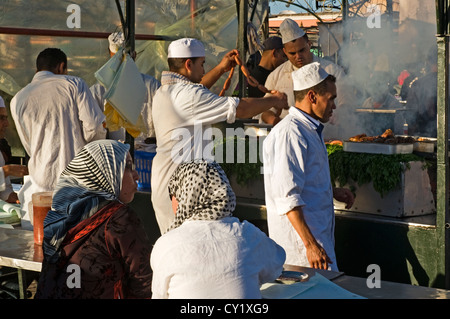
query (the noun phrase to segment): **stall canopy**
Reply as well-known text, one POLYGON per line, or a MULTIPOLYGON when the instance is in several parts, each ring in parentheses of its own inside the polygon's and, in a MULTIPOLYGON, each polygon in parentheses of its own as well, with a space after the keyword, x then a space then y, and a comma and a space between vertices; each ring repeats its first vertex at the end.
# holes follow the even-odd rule
MULTIPOLYGON (((121 30, 121 22, 117 3, 125 14, 126 1, 105 0, 101 1, 75 0, 66 1, 60 0, 13 0, 0 2, 0 93, 8 104, 15 93, 30 82, 35 72, 35 59, 39 52, 48 47, 58 47, 68 55, 69 74, 79 76, 85 80, 89 86, 95 83, 94 73, 109 59, 107 36, 113 32, 121 30)), ((194 37, 204 41, 207 51, 205 70, 218 63, 226 52, 237 47, 239 0, 143 0, 135 2, 135 47, 137 54, 136 63, 140 71, 155 76, 158 80, 162 71, 167 69, 166 54, 168 45, 172 39, 184 37, 194 37)), ((268 14, 268 0, 263 1, 249 1, 248 6, 249 20, 258 32, 258 37, 264 37, 261 26, 268 14)), ((16 136, 10 136, 8 139, 14 151, 18 141, 16 136)), ((211 90, 219 92, 224 80, 221 80, 211 90)), ((232 86, 238 82, 236 75, 232 86)))

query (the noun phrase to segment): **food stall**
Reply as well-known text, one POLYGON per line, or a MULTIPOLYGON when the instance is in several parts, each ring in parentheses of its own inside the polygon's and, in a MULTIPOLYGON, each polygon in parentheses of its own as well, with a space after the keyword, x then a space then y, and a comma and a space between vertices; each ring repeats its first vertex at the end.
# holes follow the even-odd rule
MULTIPOLYGON (((448 262, 448 181, 448 155, 447 134, 447 98, 447 85, 439 85, 439 136, 433 143, 433 152, 414 151, 416 141, 395 147, 387 147, 389 154, 370 154, 377 145, 366 146, 366 152, 344 150, 344 146, 329 159, 338 158, 337 154, 347 154, 386 155, 391 159, 399 155, 411 158, 400 163, 400 172, 395 176, 400 181, 386 192, 371 181, 359 184, 353 179, 342 184, 354 188, 357 202, 352 210, 347 210, 336 204, 336 251, 340 270, 348 275, 364 278, 368 276, 367 267, 373 264, 380 265, 382 280, 432 287, 449 288, 448 279, 450 272, 446 271, 448 262)), ((186 30, 212 30, 210 25, 220 25, 220 31, 200 33, 211 43, 208 52, 215 52, 206 58, 212 66, 217 60, 219 55, 237 44, 241 52, 246 50, 244 38, 245 22, 235 20, 236 9, 234 1, 221 2, 219 7, 184 8, 182 15, 166 1, 164 5, 170 17, 159 17, 156 24, 146 23, 156 18, 148 11, 153 11, 162 1, 144 1, 147 9, 139 7, 137 18, 136 45, 138 56, 136 63, 142 71, 158 76, 165 65, 165 50, 172 35, 185 35, 186 30), (148 28, 160 35, 154 36, 147 34, 148 28), (240 40, 233 36, 239 28, 240 40)), ((6 91, 10 95, 26 84, 31 70, 24 70, 23 65, 32 65, 33 56, 48 43, 64 47, 74 62, 72 72, 78 72, 92 84, 93 74, 107 59, 106 36, 114 30, 118 21, 114 25, 110 24, 96 26, 101 32, 82 33, 75 30, 65 30, 64 34, 51 29, 44 32, 44 27, 29 35, 23 35, 19 29, 0 27, 0 49, 12 43, 26 43, 20 46, 24 50, 12 55, 3 54, 9 67, 7 71, 20 80, 17 85, 6 91), (23 55, 18 69, 14 68, 14 60, 23 55), (74 38, 74 43, 66 39, 68 35, 74 38)), ((252 222, 267 232, 263 177, 259 171, 261 163, 255 162, 249 167, 245 165, 246 175, 240 171, 230 172, 230 179, 237 196, 236 216, 252 222)), ((130 205, 141 216, 152 243, 160 236, 151 203, 149 191, 140 191, 130 205)), ((438 37, 440 69, 440 83, 447 83, 447 64, 443 62, 447 55, 448 39, 442 29, 438 37)), ((405 112, 402 108, 393 110, 358 108, 357 112, 363 114, 391 116, 405 112)), ((240 95, 245 96, 242 74, 238 73, 232 84, 235 87, 239 76, 240 95)), ((95 14, 88 14, 84 23, 98 22, 95 14)), ((107 12, 116 17, 114 2, 110 1, 107 12)), ((241 6, 238 11, 241 16, 248 14, 246 6, 241 6)), ((237 121, 234 127, 245 128, 247 121, 237 121)), ((91 4, 91 12, 100 12, 99 6, 91 4)), ((265 136, 253 137, 260 146, 265 136)), ((66 16, 61 14, 59 23, 65 25, 66 16)), ((390 126, 378 131, 364 133, 371 134, 380 134, 390 126)), ((63 13, 66 8, 59 4, 58 9, 63 13)), ((224 78, 217 86, 216 91, 221 89, 224 78)), ((355 146, 346 142, 345 148, 355 146)), ((46 19, 39 19, 40 24, 46 19)))

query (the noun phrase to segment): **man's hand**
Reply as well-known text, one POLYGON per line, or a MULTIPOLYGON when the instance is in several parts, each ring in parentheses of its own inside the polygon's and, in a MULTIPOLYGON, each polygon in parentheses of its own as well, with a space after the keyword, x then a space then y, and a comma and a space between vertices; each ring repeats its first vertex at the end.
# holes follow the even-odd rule
POLYGON ((234 57, 239 55, 239 52, 235 49, 234 49, 225 54, 225 56, 224 56, 219 64, 220 67, 223 73, 225 73, 229 71, 237 65, 237 63, 234 57))
POLYGON ((317 241, 311 232, 304 218, 302 209, 299 205, 292 210, 286 214, 288 219, 296 231, 299 235, 306 249, 307 258, 312 268, 321 269, 328 269, 328 265, 332 263, 329 257, 321 246, 317 241))
POLYGON ((278 111, 279 109, 280 114, 282 109, 287 109, 288 107, 287 96, 285 93, 274 90, 271 91, 272 96, 276 98, 276 103, 274 106, 278 111))
POLYGON ((17 193, 13 192, 11 192, 8 197, 6 201, 8 203, 10 203, 19 204, 20 202, 18 198, 18 197, 17 193))
POLYGON ((354 202, 354 198, 353 194, 349 189, 345 188, 334 188, 333 191, 333 197, 338 201, 346 203, 346 209, 350 209, 352 206, 354 202))
POLYGON ((312 268, 320 269, 324 269, 327 270, 329 265, 333 262, 331 260, 328 256, 323 248, 316 242, 314 244, 309 247, 306 247, 306 250, 307 258, 312 268))

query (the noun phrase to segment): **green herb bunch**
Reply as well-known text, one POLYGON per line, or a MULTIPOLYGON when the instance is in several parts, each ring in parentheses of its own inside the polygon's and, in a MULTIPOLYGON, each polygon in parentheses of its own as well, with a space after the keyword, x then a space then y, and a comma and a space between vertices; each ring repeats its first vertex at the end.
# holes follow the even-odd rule
POLYGON ((424 162, 423 169, 426 169, 428 163, 421 157, 414 154, 391 154, 393 155, 344 152, 342 146, 338 145, 327 145, 327 149, 329 157, 330 171, 331 180, 334 187, 337 183, 342 186, 347 184, 348 182, 353 181, 359 186, 367 183, 372 182, 374 188, 382 197, 390 191, 394 190, 400 183, 402 174, 405 170, 410 168, 409 162, 416 161, 424 162))
MULTIPOLYGON (((230 179, 233 174, 236 178, 236 182, 242 186, 246 186, 251 180, 255 180, 261 177, 261 169, 263 165, 258 155, 255 163, 250 162, 250 155, 249 137, 244 138, 236 136, 226 138, 222 141, 216 144, 214 148, 214 152, 216 153, 218 147, 220 147, 224 150, 223 157, 223 162, 219 163, 229 179, 230 179), (229 142, 231 141, 234 145, 234 157, 232 162, 228 162, 225 160, 227 157, 225 143, 229 142), (238 143, 245 143, 245 154, 239 153, 238 143)), ((262 143, 263 139, 259 139, 257 144, 262 143)))

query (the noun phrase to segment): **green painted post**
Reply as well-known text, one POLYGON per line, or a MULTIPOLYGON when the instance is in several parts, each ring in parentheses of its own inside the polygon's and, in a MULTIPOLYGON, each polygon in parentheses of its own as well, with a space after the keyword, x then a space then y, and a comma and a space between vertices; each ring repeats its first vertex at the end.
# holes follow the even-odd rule
POLYGON ((438 75, 437 100, 437 217, 436 221, 438 256, 438 268, 437 273, 445 275, 445 288, 450 289, 449 246, 449 225, 448 206, 449 173, 448 169, 449 165, 448 148, 448 72, 448 35, 438 35, 437 36, 438 60, 438 75))

